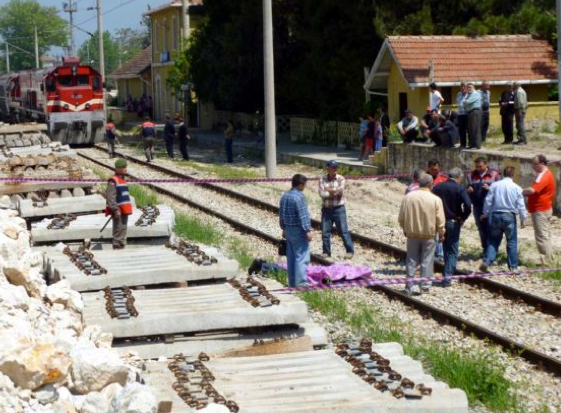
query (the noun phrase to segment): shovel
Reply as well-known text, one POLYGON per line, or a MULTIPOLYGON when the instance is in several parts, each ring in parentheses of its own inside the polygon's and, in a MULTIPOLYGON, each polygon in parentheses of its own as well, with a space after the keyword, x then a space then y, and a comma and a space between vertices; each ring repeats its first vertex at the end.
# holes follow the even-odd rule
MULTIPOLYGON (((95 242, 96 242, 101 239, 101 235, 103 231, 107 226, 112 219, 114 217, 110 216, 109 218, 102 228, 99 233, 99 236, 93 240, 95 242)), ((90 249, 92 243, 92 240, 90 239, 85 239, 84 242, 84 248, 86 249, 90 249)))

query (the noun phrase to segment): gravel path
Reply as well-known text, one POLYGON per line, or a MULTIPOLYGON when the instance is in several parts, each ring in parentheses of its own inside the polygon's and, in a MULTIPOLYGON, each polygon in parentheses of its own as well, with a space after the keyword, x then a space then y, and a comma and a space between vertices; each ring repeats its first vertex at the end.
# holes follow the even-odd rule
MULTIPOLYGON (((558 320, 544 314, 534 312, 531 308, 521 304, 514 307, 511 301, 495 298, 490 294, 484 294, 467 286, 454 283, 454 287, 444 290, 434 288, 421 299, 478 323, 486 322, 488 326, 503 334, 546 352, 555 357, 559 357, 559 334, 554 333, 559 330, 560 325, 558 320), (522 317, 525 323, 513 322, 522 317)), ((171 189, 195 201, 220 211, 273 235, 279 236, 277 218, 273 215, 195 186, 180 186, 171 189)), ((508 367, 510 378, 519 383, 524 383, 523 393, 529 404, 535 407, 542 403, 549 403, 553 400, 554 406, 561 405, 561 391, 560 382, 549 375, 538 372, 530 365, 518 359, 509 357, 497 350, 498 355, 508 367), (543 399, 533 394, 539 386, 544 386, 542 393, 545 392, 549 395, 543 399)), ((412 322, 412 317, 419 317, 416 312, 395 301, 389 301, 385 296, 365 290, 349 290, 341 292, 351 303, 366 302, 384 310, 384 314, 397 317, 403 321, 412 322)), ((430 339, 449 344, 452 343, 468 350, 485 346, 483 342, 465 337, 453 327, 443 327, 432 321, 416 318, 413 325, 423 325, 423 330, 430 339)), ((358 247, 353 262, 369 264, 373 269, 382 268, 386 276, 403 275, 403 265, 379 253, 358 247)), ((260 256, 273 257, 275 252, 273 247, 254 237, 244 236, 253 251, 259 251, 260 256)), ((137 177, 154 177, 157 173, 147 168, 132 164, 129 171, 137 177)), ((181 210, 199 217, 203 216, 206 222, 210 217, 182 205, 181 210)), ((88 154, 110 164, 108 160, 96 150, 87 150, 88 154)), ((228 225, 216 219, 210 220, 226 232, 232 232, 228 225)), ((321 249, 317 234, 311 250, 320 253, 321 249)), ((336 256, 341 256, 344 252, 341 243, 336 241, 336 256)))

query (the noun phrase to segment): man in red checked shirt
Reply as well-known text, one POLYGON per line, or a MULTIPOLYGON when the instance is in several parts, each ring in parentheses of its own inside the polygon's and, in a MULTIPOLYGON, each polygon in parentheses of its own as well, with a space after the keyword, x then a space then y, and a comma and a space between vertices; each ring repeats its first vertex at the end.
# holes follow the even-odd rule
POLYGON ((544 155, 536 155, 532 161, 532 167, 537 176, 533 184, 529 187, 523 190, 523 194, 528 197, 527 207, 532 219, 534 229, 535 239, 541 257, 541 261, 543 265, 551 263, 552 257, 552 249, 550 237, 550 220, 552 215, 553 201, 556 192, 555 183, 555 178, 547 166, 548 161, 544 155))

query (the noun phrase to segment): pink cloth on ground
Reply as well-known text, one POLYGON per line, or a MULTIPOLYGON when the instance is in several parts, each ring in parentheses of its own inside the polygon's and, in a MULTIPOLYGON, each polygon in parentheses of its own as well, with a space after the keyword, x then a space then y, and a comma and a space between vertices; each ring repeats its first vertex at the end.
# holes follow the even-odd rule
MULTIPOLYGON (((348 264, 332 264, 334 265, 327 266, 307 265, 307 278, 310 285, 324 284, 324 280, 334 283, 342 281, 346 281, 371 278, 372 274, 372 270, 366 265, 361 266, 348 264)), ((286 270, 287 268, 286 262, 279 262, 278 265, 282 268, 286 270)))

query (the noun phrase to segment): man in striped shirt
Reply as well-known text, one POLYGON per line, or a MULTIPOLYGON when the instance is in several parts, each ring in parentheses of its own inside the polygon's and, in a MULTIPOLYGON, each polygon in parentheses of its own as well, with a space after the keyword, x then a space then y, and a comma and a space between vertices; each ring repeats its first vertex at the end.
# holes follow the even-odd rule
POLYGON ((345 205, 346 200, 344 196, 345 184, 345 178, 337 173, 338 164, 334 159, 327 163, 327 174, 320 179, 318 191, 323 203, 322 208, 322 244, 323 256, 327 258, 331 256, 331 248, 330 241, 332 229, 334 223, 343 240, 346 251, 345 259, 349 259, 353 257, 354 253, 354 246, 348 229, 345 205))
POLYGON ((300 174, 295 174, 292 179, 292 189, 284 193, 280 201, 280 226, 282 230, 282 236, 287 240, 287 265, 289 284, 290 287, 301 286, 307 285, 307 266, 310 261, 310 251, 309 244, 312 239, 312 231, 310 218, 305 198, 302 192, 306 186, 307 178, 300 174))

